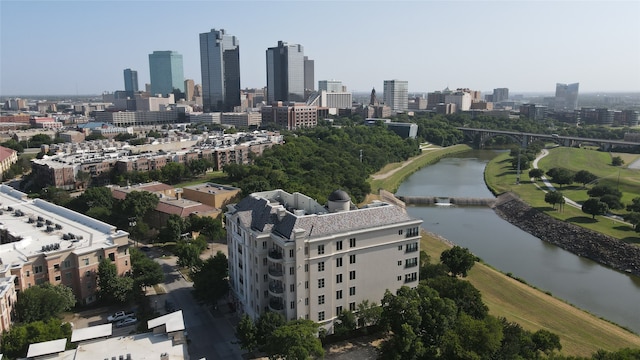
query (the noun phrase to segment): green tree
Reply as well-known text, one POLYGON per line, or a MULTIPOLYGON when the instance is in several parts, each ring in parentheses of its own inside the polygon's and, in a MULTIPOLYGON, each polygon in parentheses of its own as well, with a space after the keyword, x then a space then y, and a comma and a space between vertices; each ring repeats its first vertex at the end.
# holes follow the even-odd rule
POLYGON ((562 348, 559 336, 544 329, 540 329, 534 333, 531 338, 534 345, 535 350, 543 352, 544 354, 548 356, 555 350, 561 350, 562 348))
POLYGON ((286 324, 286 320, 281 314, 273 312, 265 312, 257 319, 256 324, 256 336, 258 347, 263 350, 267 346, 272 333, 278 328, 286 324))
POLYGON ((457 278, 446 276, 440 276, 438 277, 426 280, 426 284, 438 292, 440 297, 452 300, 456 305, 459 312, 463 312, 476 319, 482 319, 488 315, 488 307, 482 301, 481 294, 470 282, 461 280, 457 278))
POLYGON ((175 162, 170 162, 165 165, 160 171, 164 180, 170 184, 175 184, 181 181, 185 174, 185 168, 184 164, 179 163, 175 162))
POLYGON ((624 209, 624 206, 618 196, 611 194, 607 194, 600 197, 600 201, 605 203, 607 204, 609 209, 612 210, 624 209))
POLYGON ((244 314, 236 327, 235 335, 238 340, 241 349, 251 352, 257 349, 258 344, 257 339, 257 329, 252 319, 246 314, 244 314))
POLYGON ((109 209, 112 209, 114 202, 112 194, 110 189, 106 187, 90 187, 83 192, 78 198, 82 200, 82 202, 86 204, 88 209, 95 207, 101 207, 109 209))
POLYGON ((583 184, 583 186, 596 180, 597 176, 590 172, 586 170, 581 170, 575 173, 575 175, 574 180, 579 183, 583 184))
POLYGON ((631 213, 624 214, 623 217, 626 222, 630 223, 637 232, 640 232, 640 212, 629 212, 631 213))
POLYGON ((54 318, 50 318, 45 321, 38 321, 20 324, 15 324, 7 331, 2 334, 1 343, 2 352, 4 356, 10 359, 22 358, 26 358, 28 348, 30 344, 66 338, 67 340, 67 349, 70 348, 70 340, 72 331, 70 323, 62 323, 60 319, 54 318))
POLYGON ((628 212, 629 211, 632 212, 636 212, 640 213, 640 197, 633 198, 631 204, 628 204, 626 208, 628 212))
POLYGON ((200 258, 200 254, 201 252, 198 246, 186 240, 180 240, 176 245, 175 253, 178 257, 177 265, 183 267, 187 268, 191 270, 201 265, 202 261, 200 258))
POLYGON ((442 353, 444 359, 490 359, 500 348, 503 336, 502 331, 502 326, 499 320, 492 316, 488 316, 482 319, 475 319, 463 313, 457 319, 455 327, 446 333, 443 340, 442 353))
POLYGON ((582 212, 592 215, 592 217, 594 220, 596 215, 603 215, 607 213, 609 209, 607 204, 601 201, 597 198, 590 198, 582 204, 582 212))
POLYGON ((383 311, 382 307, 378 305, 374 302, 370 302, 370 301, 366 299, 357 305, 357 316, 358 326, 363 327, 371 326, 375 326, 379 325, 383 311))
POLYGON ((470 252, 468 248, 463 248, 459 246, 454 246, 453 248, 446 250, 441 253, 440 259, 443 264, 446 265, 449 270, 453 276, 461 275, 462 277, 466 277, 468 272, 473 266, 477 258, 477 257, 470 252))
POLYGON ((338 336, 343 336, 348 334, 355 330, 357 326, 357 322, 356 315, 351 311, 343 310, 339 315, 335 324, 334 325, 334 334, 338 336))
POLYGON ((537 168, 529 170, 528 174, 530 178, 533 178, 537 180, 540 180, 544 174, 544 172, 542 169, 537 168))
POLYGON ((132 297, 133 283, 133 279, 129 277, 118 277, 116 265, 112 263, 110 259, 106 258, 99 263, 97 278, 98 291, 97 294, 100 299, 107 303, 125 303, 132 297))
POLYGON ((622 198, 622 193, 618 190, 606 185, 597 185, 587 191, 587 194, 591 197, 601 197, 607 195, 612 195, 618 198, 622 198))
POLYGON ((194 283, 194 296, 199 299, 213 304, 217 304, 218 299, 225 295, 228 289, 228 263, 226 255, 219 250, 215 256, 208 258, 193 270, 191 276, 194 283))
POLYGON ((129 228, 130 218, 135 219, 136 224, 141 223, 146 214, 152 210, 155 209, 159 201, 158 196, 153 193, 145 191, 131 191, 126 195, 125 199, 119 202, 119 222, 124 228, 129 228))
POLYGON ((292 360, 306 360, 312 357, 321 359, 324 355, 324 350, 321 341, 317 336, 319 325, 310 320, 293 320, 273 330, 267 341, 266 352, 271 360, 279 359, 292 360))
POLYGON ((19 293, 15 307, 16 313, 21 322, 26 322, 43 321, 56 316, 65 311, 67 311, 74 307, 76 303, 76 299, 71 288, 64 285, 53 285, 49 283, 44 283, 40 285, 33 286, 19 293))
POLYGON ((623 159, 620 156, 616 156, 612 158, 612 165, 615 166, 620 166, 624 164, 624 163, 623 159))
POLYGON ((573 172, 567 169, 563 168, 553 168, 545 174, 550 177, 552 181, 562 187, 562 185, 571 185, 574 181, 574 176, 575 176, 573 172))
POLYGON ((130 257, 132 270, 132 274, 134 281, 134 286, 140 288, 155 285, 164 281, 164 273, 160 264, 152 260, 139 250, 135 248, 130 248, 130 257))
POLYGON ((555 191, 550 191, 546 193, 544 199, 546 203, 552 204, 553 208, 555 209, 556 204, 559 204, 561 209, 563 204, 565 203, 565 199, 562 193, 563 192, 555 191))

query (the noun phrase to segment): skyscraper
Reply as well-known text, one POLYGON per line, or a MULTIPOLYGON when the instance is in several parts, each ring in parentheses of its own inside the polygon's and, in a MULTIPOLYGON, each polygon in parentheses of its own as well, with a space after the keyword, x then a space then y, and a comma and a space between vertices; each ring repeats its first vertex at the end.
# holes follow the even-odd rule
POLYGON ((184 81, 185 91, 185 100, 188 101, 193 101, 194 94, 195 88, 195 83, 193 79, 187 79, 184 81))
POLYGON ((500 103, 499 102, 508 100, 509 96, 509 89, 507 88, 496 88, 494 89, 493 90, 493 97, 492 101, 496 103, 500 103))
POLYGON ((310 60, 307 56, 304 56, 304 89, 306 90, 313 91, 314 89, 314 60, 310 60))
POLYGON ((578 101, 579 83, 566 84, 556 83, 556 89, 554 106, 555 110, 559 110, 572 111, 578 109, 578 101))
POLYGON ((266 52, 267 74, 267 98, 268 102, 281 101, 304 101, 304 55, 303 46, 296 44, 289 44, 279 40, 277 47, 268 48, 266 52))
POLYGON ((383 95, 384 103, 390 107, 392 111, 396 112, 407 111, 408 109, 408 81, 396 80, 385 80, 384 82, 383 95))
POLYGON ((200 50, 202 81, 203 99, 203 107, 205 112, 220 111, 233 111, 235 106, 241 105, 240 94, 239 43, 236 37, 226 34, 224 29, 217 30, 213 28, 209 33, 200 33, 200 50))
POLYGON ((149 54, 149 62, 151 86, 151 91, 152 95, 159 94, 166 95, 172 93, 174 89, 178 89, 182 92, 184 92, 183 60, 182 55, 174 51, 155 51, 151 54, 149 54))
POLYGON ((129 69, 124 69, 124 79, 126 96, 132 98, 133 98, 134 93, 138 92, 138 82, 137 71, 129 69))

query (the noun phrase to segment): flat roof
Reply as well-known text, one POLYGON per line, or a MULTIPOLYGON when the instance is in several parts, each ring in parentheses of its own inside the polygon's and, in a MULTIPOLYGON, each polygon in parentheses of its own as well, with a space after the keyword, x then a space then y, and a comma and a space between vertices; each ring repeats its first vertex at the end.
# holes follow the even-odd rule
POLYGON ((44 342, 32 344, 29 346, 27 356, 29 358, 62 352, 65 350, 67 338, 60 339, 44 342))
POLYGON ((191 185, 192 186, 185 186, 184 189, 188 189, 200 192, 207 193, 223 193, 242 190, 231 186, 214 183, 207 182, 207 183, 191 185))
POLYGON ((182 310, 177 311, 173 312, 148 321, 148 328, 152 329, 161 325, 166 325, 166 333, 177 331, 184 330, 185 328, 183 317, 182 310))
POLYGON ((71 342, 76 342, 104 337, 111 336, 113 328, 111 323, 107 324, 99 325, 85 328, 77 329, 73 330, 71 340, 71 342))
POLYGON ((114 238, 128 236, 128 233, 111 225, 66 208, 53 204, 41 199, 29 199, 26 194, 5 185, 0 185, 0 230, 6 230, 12 237, 20 240, 0 245, 0 258, 2 263, 15 267, 19 267, 31 257, 43 254, 47 255, 69 250, 80 255, 102 248, 115 246, 114 238))

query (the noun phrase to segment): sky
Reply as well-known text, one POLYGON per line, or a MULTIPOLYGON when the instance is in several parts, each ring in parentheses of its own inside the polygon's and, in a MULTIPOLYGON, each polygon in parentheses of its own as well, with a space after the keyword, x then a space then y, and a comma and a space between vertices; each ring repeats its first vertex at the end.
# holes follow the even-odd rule
POLYGON ((383 81, 391 79, 408 80, 409 92, 429 92, 446 88, 468 88, 486 93, 495 88, 507 87, 511 92, 554 92, 556 83, 580 83, 580 92, 640 92, 640 1, 432 1, 216 1, 119 1, 62 1, 0 0, 0 96, 19 95, 83 95, 124 90, 123 69, 137 69, 140 89, 150 80, 148 54, 158 50, 173 50, 183 55, 184 76, 201 84, 199 34, 215 29, 224 29, 240 41, 241 88, 263 87, 266 83, 266 48, 277 46, 279 40, 302 45, 306 56, 315 61, 315 80, 341 80, 350 92, 382 91, 383 81))

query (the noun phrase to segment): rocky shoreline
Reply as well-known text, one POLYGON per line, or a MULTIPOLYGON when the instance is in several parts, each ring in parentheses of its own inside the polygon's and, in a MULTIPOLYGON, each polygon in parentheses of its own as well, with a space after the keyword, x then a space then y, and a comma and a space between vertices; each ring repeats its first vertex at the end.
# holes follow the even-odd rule
POLYGON ((529 206, 511 193, 506 193, 499 196, 493 207, 494 211, 502 218, 526 232, 547 242, 580 256, 585 257, 619 271, 624 271, 640 277, 640 248, 623 242, 612 237, 562 221, 553 218, 529 206))

